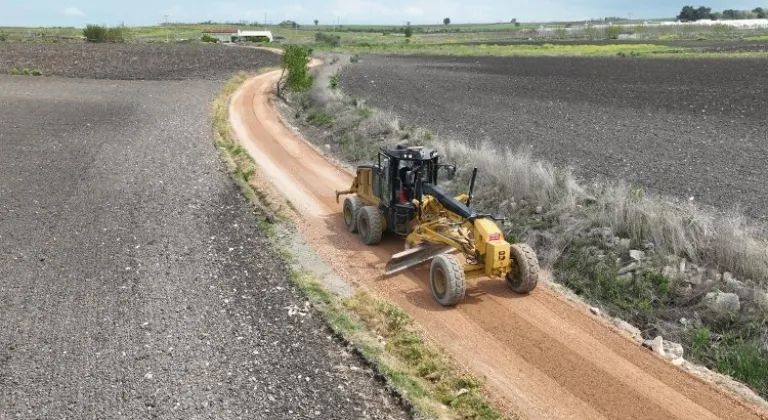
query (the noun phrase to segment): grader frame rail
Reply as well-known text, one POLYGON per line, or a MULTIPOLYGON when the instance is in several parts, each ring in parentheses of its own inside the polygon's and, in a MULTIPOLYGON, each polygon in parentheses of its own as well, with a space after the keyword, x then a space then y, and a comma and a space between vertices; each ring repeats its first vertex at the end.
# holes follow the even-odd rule
POLYGON ((381 149, 376 162, 359 165, 350 189, 336 192, 337 203, 341 195, 351 195, 344 200, 343 211, 345 223, 349 231, 359 233, 363 242, 368 245, 378 244, 386 232, 405 238, 405 251, 392 256, 385 269, 385 274, 390 275, 431 260, 430 285, 434 299, 443 306, 454 306, 464 298, 466 279, 484 276, 492 278, 505 278, 509 288, 518 293, 526 293, 537 287, 539 268, 535 252, 527 244, 509 244, 496 223, 505 219, 478 213, 470 207, 477 171, 473 171, 468 193, 454 197, 438 185, 439 172, 446 171, 446 178, 452 179, 457 167, 440 163, 437 151, 428 148, 399 146, 394 149, 381 149))

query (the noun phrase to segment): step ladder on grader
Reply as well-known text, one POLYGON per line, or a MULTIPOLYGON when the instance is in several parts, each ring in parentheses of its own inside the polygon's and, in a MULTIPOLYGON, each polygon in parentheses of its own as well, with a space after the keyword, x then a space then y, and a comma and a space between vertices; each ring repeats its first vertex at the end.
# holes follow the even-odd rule
POLYGON ((375 162, 358 165, 354 182, 348 190, 336 192, 337 203, 341 195, 346 195, 343 206, 343 217, 349 232, 358 233, 365 244, 374 245, 380 242, 383 234, 387 232, 405 238, 405 251, 392 256, 385 269, 385 275, 394 274, 431 260, 429 280, 432 293, 436 301, 444 306, 455 306, 465 297, 465 279, 478 277, 505 278, 508 286, 516 293, 528 293, 537 286, 539 271, 538 259, 532 248, 525 244, 509 244, 496 223, 505 219, 478 213, 470 207, 478 168, 473 171, 468 193, 454 197, 438 184, 438 178, 452 179, 456 171, 455 165, 440 164, 438 153, 434 150, 423 147, 398 146, 394 149, 381 149, 375 162))

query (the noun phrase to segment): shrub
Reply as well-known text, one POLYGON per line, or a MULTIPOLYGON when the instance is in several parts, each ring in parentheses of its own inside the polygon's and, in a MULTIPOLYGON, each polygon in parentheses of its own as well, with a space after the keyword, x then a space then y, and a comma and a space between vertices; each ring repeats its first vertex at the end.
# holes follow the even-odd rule
POLYGON ((311 124, 316 126, 325 127, 329 127, 333 125, 334 119, 332 115, 327 113, 322 110, 318 109, 312 109, 309 113, 307 120, 311 124))
POLYGON ((124 31, 124 27, 107 28, 109 27, 104 26, 89 24, 83 30, 83 34, 88 42, 106 42, 121 43, 125 42, 124 31))
POLYGON ((9 34, 6 32, 4 32, 0 31, 0 42, 7 41, 9 38, 9 34))
POLYGON ((359 54, 354 54, 354 55, 350 57, 350 62, 353 63, 358 63, 360 61, 360 57, 359 54))
POLYGON ((293 92, 298 93, 307 92, 312 86, 313 82, 313 78, 310 73, 308 65, 309 61, 309 50, 305 47, 297 45, 290 45, 286 47, 282 56, 282 67, 283 71, 280 78, 277 83, 277 92, 280 96, 285 88, 293 92))
POLYGON ((201 37, 201 41, 203 42, 210 43, 217 43, 218 41, 218 39, 214 37, 207 34, 205 34, 201 37))
POLYGON ((329 34, 321 32, 317 32, 315 36, 315 41, 318 43, 322 43, 327 44, 331 46, 336 47, 340 46, 341 42, 341 38, 339 35, 329 34))
POLYGON ((339 74, 337 73, 335 74, 334 74, 330 77, 329 86, 331 89, 335 90, 338 88, 339 78, 339 74))
POLYGON ((106 32, 106 41, 114 43, 125 43, 124 31, 125 32, 123 27, 115 27, 113 28, 108 28, 106 32))
POLYGON ((619 26, 609 26, 605 28, 605 34, 606 38, 612 39, 616 39, 622 32, 622 28, 619 26))
POLYGON ((107 28, 99 25, 88 24, 84 30, 83 28, 83 34, 88 42, 105 42, 106 38, 107 28))

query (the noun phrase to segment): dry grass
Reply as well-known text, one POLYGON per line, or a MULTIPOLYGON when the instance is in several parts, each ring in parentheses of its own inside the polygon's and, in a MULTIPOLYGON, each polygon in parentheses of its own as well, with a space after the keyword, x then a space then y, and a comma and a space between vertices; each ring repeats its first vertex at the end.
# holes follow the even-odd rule
POLYGON ((547 162, 534 159, 529 155, 508 150, 501 151, 488 144, 473 146, 449 138, 431 141, 446 160, 456 162, 461 169, 459 182, 467 182, 472 167, 483 168, 479 178, 476 203, 488 210, 501 210, 514 220, 533 207, 541 207, 540 213, 558 221, 553 227, 559 235, 553 244, 554 249, 542 250, 546 253, 556 252, 581 232, 594 228, 609 227, 619 236, 630 239, 634 248, 650 241, 663 254, 681 256, 699 264, 712 266, 739 276, 765 283, 768 278, 768 247, 764 230, 756 225, 750 225, 741 214, 717 214, 688 203, 677 203, 671 199, 644 192, 641 188, 620 182, 596 182, 589 184, 580 184, 570 171, 555 167, 547 162), (504 200, 528 204, 510 209, 499 209, 499 202, 504 200))

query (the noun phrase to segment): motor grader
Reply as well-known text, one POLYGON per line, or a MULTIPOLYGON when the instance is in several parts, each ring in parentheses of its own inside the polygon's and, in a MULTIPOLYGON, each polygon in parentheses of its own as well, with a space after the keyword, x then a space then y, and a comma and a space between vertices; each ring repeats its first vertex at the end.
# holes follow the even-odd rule
POLYGON ((350 232, 359 233, 364 244, 373 245, 379 243, 386 232, 405 239, 405 250, 392 256, 385 269, 385 275, 391 275, 431 260, 429 280, 433 298, 443 306, 455 306, 465 297, 465 279, 478 277, 505 278, 508 286, 516 293, 527 293, 535 288, 538 281, 539 265, 535 252, 526 244, 509 244, 497 224, 507 219, 479 213, 470 207, 478 168, 473 170, 468 192, 454 197, 438 184, 439 179, 453 179, 457 168, 453 165, 439 163, 438 151, 423 147, 409 147, 400 145, 393 149, 381 148, 375 162, 362 164, 357 167, 355 179, 348 190, 336 191, 336 202, 344 194, 343 214, 345 225, 350 232))

